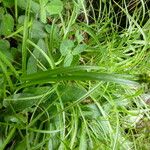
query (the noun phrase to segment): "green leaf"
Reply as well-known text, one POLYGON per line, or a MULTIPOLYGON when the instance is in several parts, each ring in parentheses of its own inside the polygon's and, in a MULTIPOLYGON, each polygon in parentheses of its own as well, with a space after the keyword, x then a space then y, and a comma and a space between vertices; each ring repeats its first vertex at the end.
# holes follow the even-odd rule
POLYGON ((71 102, 75 101, 79 99, 84 95, 86 94, 86 90, 83 88, 77 86, 73 84, 71 85, 62 85, 58 86, 58 89, 61 94, 62 92, 61 98, 63 102, 71 102))
POLYGON ((46 78, 52 76, 57 75, 61 73, 67 74, 68 73, 78 72, 81 71, 79 72, 90 70, 97 70, 101 69, 97 66, 76 66, 72 67, 59 67, 54 69, 50 69, 46 71, 42 72, 35 73, 30 75, 23 76, 22 79, 23 81, 38 80, 42 78, 46 78))
POLYGON ((47 22, 46 17, 46 10, 45 5, 47 4, 48 0, 40 0, 40 18, 41 22, 46 23, 47 22))
POLYGON ((9 8, 13 6, 14 4, 14 0, 3 0, 3 4, 4 6, 9 8))
POLYGON ((92 120, 93 119, 97 119, 101 114, 99 110, 95 104, 93 103, 90 104, 89 102, 89 104, 84 106, 83 109, 83 115, 88 118, 92 120))
POLYGON ((19 76, 18 73, 14 67, 11 63, 9 59, 4 55, 6 54, 2 54, 4 53, 0 51, 0 60, 6 64, 11 70, 15 75, 18 79, 19 76))
POLYGON ((8 57, 6 58, 9 58, 11 61, 13 59, 12 52, 11 54, 10 47, 10 43, 6 40, 2 40, 4 39, 0 40, 0 51, 4 53, 2 54, 6 54, 4 55, 8 57))
POLYGON ((12 81, 10 77, 10 74, 8 73, 6 65, 0 60, 0 68, 5 76, 7 80, 11 90, 12 92, 14 88, 12 81))
POLYGON ((2 16, 3 16, 5 11, 3 7, 0 7, 0 22, 2 18, 2 16))
POLYGON ((73 55, 70 53, 68 53, 65 58, 64 61, 64 66, 66 67, 70 66, 73 60, 73 55))
POLYGON ((87 145, 87 140, 86 129, 85 131, 86 126, 85 126, 84 122, 82 122, 81 127, 80 139, 79 150, 87 150, 88 149, 87 147, 88 143, 87 145))
POLYGON ((46 13, 45 9, 41 9, 40 18, 40 19, 42 23, 46 23, 47 21, 46 17, 46 13))
POLYGON ((2 19, 0 26, 0 35, 2 35, 6 36, 12 33, 14 26, 14 21, 13 17, 9 14, 7 14, 3 16, 2 19))
POLYGON ((3 143, 4 144, 0 145, 0 150, 4 150, 8 144, 8 142, 9 144, 12 139, 15 133, 16 129, 14 126, 10 131, 9 130, 7 136, 3 142, 3 143))
MULTIPOLYGON (((72 81, 74 80, 79 81, 77 80, 82 81, 80 80, 87 81, 91 81, 89 80, 94 81, 95 80, 99 81, 112 82, 125 85, 132 86, 139 86, 139 84, 137 82, 124 78, 122 74, 111 74, 103 73, 87 72, 82 72, 80 71, 74 72, 73 71, 68 74, 67 73, 62 75, 60 74, 64 72, 59 72, 58 74, 54 74, 58 76, 49 76, 44 75, 44 77, 40 76, 40 78, 36 78, 36 81, 32 80, 32 81, 28 83, 32 84, 30 85, 40 83, 45 83, 55 81, 72 81)), ((68 69, 67 67, 66 69, 68 69)))
POLYGON ((6 40, 0 39, 0 50, 1 52, 4 48, 4 51, 9 49, 10 47, 10 43, 6 40))
MULTIPOLYGON (((31 7, 30 5, 31 9, 31 13, 32 12, 36 14, 38 14, 40 9, 40 5, 36 2, 32 0, 31 3, 31 7)), ((18 7, 19 7, 24 10, 26 9, 27 5, 27 0, 17 0, 17 3, 18 7)))
POLYGON ((24 93, 28 93, 34 95, 44 94, 46 92, 52 87, 50 86, 41 86, 43 87, 38 87, 34 88, 34 87, 24 89, 23 92, 24 93))
POLYGON ((26 149, 27 144, 25 143, 27 143, 26 138, 22 138, 24 139, 20 142, 16 143, 15 148, 15 150, 19 150, 23 148, 26 149))
POLYGON ((23 123, 27 123, 27 117, 21 113, 19 114, 20 113, 16 114, 14 117, 14 115, 10 115, 10 114, 5 116, 5 121, 8 122, 20 123, 18 124, 23 123))
MULTIPOLYGON (((37 71, 37 60, 31 55, 29 58, 27 65, 27 74, 30 74, 38 72, 37 71)), ((35 49, 33 52, 33 55, 38 55, 35 53, 37 53, 41 54, 37 51, 35 49)))
POLYGON ((40 22, 36 20, 33 21, 33 26, 32 24, 30 35, 31 33, 31 38, 39 39, 44 38, 47 36, 45 31, 44 30, 44 25, 40 22))
POLYGON ((18 18, 18 23, 22 25, 24 24, 25 16, 26 15, 20 15, 18 18))
POLYGON ((82 42, 84 40, 83 36, 79 33, 79 30, 77 30, 75 34, 75 36, 77 39, 78 43, 82 42))
MULTIPOLYGON (((36 73, 38 70, 38 65, 37 67, 38 61, 43 64, 46 64, 45 58, 41 55, 40 54, 39 50, 38 50, 35 48, 32 55, 30 56, 27 64, 27 74, 29 74, 36 73)), ((47 52, 47 51, 44 40, 42 39, 40 39, 37 44, 43 51, 47 52)))
POLYGON ((14 96, 16 97, 11 99, 12 98, 9 98, 4 100, 3 103, 4 107, 6 107, 6 108, 11 110, 12 107, 15 111, 22 111, 26 108, 32 107, 33 105, 37 103, 40 97, 37 97, 30 94, 15 94, 14 96))
POLYGON ((26 9, 26 7, 27 1, 25 0, 21 0, 17 1, 17 3, 18 7, 22 9, 26 9))
MULTIPOLYGON (((32 0, 31 3, 31 11, 35 13, 35 14, 39 13, 40 9, 40 5, 36 2, 32 0)), ((20 1, 21 0, 19 0, 19 1, 20 1)))
POLYGON ((73 55, 77 55, 83 52, 84 50, 85 52, 86 46, 85 44, 81 44, 77 45, 73 50, 72 53, 73 55))
MULTIPOLYGON (((47 24, 46 26, 45 24, 45 30, 50 34, 51 38, 51 41, 50 39, 51 42, 50 41, 51 45, 52 47, 58 49, 59 49, 60 45, 60 44, 62 41, 62 37, 60 35, 59 27, 56 25, 55 24, 51 25, 47 24)), ((56 57, 59 57, 58 53, 54 53, 58 56, 56 57)))
POLYGON ((73 58, 73 60, 71 64, 73 66, 75 66, 79 64, 80 56, 78 55, 74 55, 73 58))
POLYGON ((3 103, 4 107, 5 107, 11 111, 12 106, 14 110, 17 111, 21 111, 27 108, 31 108, 34 104, 35 106, 39 100, 42 99, 46 92, 49 92, 47 91, 51 88, 49 87, 38 87, 36 88, 30 88, 22 92, 23 93, 14 94, 13 97, 9 97, 5 99, 4 99, 3 103))
POLYGON ((71 52, 71 51, 74 46, 74 42, 70 40, 66 40, 62 41, 62 42, 60 46, 60 51, 62 56, 64 56, 71 52))
MULTIPOLYGON (((46 54, 47 52, 48 51, 44 40, 42 39, 40 39, 37 44, 46 54)), ((39 60, 43 62, 44 64, 46 62, 45 58, 41 55, 39 56, 39 60)))
POLYGON ((50 15, 59 14, 62 12, 63 8, 63 4, 61 0, 52 0, 46 7, 47 11, 50 15))

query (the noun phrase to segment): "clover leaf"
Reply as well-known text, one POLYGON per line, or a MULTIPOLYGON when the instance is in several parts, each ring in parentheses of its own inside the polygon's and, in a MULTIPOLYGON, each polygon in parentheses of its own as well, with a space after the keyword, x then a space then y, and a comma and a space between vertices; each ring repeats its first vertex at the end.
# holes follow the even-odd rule
POLYGON ((66 56, 69 52, 70 53, 74 46, 74 42, 70 40, 65 40, 61 43, 60 47, 60 51, 62 56, 66 56))
POLYGON ((76 47, 73 41, 71 40, 65 40, 61 43, 60 48, 60 52, 62 56, 65 56, 64 61, 64 66, 67 67, 65 66, 70 66, 73 60, 73 57, 76 55, 78 55, 84 51, 85 51, 86 47, 86 45, 84 44, 78 44, 76 47))
POLYGON ((7 14, 3 16, 1 21, 0 28, 0 35, 2 35, 6 36, 12 33, 14 26, 14 21, 13 17, 9 14, 7 14))
POLYGON ((46 8, 48 13, 51 15, 60 14, 62 12, 63 8, 63 2, 60 0, 52 0, 51 2, 47 4, 46 8))
POLYGON ((77 55, 81 53, 86 49, 86 45, 84 44, 80 44, 78 45, 73 49, 72 53, 73 55, 77 55))

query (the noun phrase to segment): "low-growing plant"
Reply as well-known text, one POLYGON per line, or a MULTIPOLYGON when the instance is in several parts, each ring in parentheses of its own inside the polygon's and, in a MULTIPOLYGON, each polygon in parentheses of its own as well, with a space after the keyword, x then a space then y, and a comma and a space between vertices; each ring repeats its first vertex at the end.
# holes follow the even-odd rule
POLYGON ((149 50, 150 46, 149 27, 149 1, 145 0, 131 1, 116 1, 110 0, 106 1, 64 0, 0 0, 0 104, 0 150, 8 149, 13 150, 27 149, 28 150, 74 149, 85 150, 96 150, 103 149, 109 150, 126 149, 145 150, 150 148, 149 129, 149 100, 150 96, 149 91, 149 50))

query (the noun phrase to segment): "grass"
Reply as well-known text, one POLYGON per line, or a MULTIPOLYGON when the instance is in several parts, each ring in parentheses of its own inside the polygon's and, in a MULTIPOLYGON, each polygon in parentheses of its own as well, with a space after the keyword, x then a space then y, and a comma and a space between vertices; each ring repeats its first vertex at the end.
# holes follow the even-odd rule
POLYGON ((66 150, 121 150, 148 150, 150 147, 150 120, 149 89, 150 75, 149 63, 150 33, 149 26, 150 24, 149 0, 128 1, 96 1, 75 0, 71 1, 65 0, 18 0, 11 1, 3 0, 0 3, 0 107, 0 150, 18 150, 22 149, 26 150, 49 150, 53 149, 66 150))

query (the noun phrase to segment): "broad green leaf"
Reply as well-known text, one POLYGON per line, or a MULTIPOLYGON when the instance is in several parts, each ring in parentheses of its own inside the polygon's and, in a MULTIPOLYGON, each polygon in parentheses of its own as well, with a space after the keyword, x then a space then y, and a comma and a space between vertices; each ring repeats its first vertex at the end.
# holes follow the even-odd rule
MULTIPOLYGON (((30 56, 27 64, 27 74, 29 74, 36 73, 38 69, 38 65, 37 67, 38 61, 39 61, 43 63, 45 63, 45 58, 44 60, 43 56, 41 56, 39 51, 35 48, 34 49, 33 54, 30 56)), ((45 43, 42 39, 40 39, 37 44, 42 50, 46 52, 46 48, 45 43)))
POLYGON ((26 15, 22 15, 18 17, 18 23, 22 25, 24 24, 25 16, 26 15))
MULTIPOLYGON (((38 63, 36 59, 31 55, 28 60, 27 67, 27 74, 30 74, 38 72, 37 71, 37 63, 38 63)), ((39 53, 39 52, 35 50, 34 49, 33 54, 34 56, 36 52, 39 53)))
POLYGON ((10 98, 4 99, 3 103, 4 107, 5 107, 10 110, 12 109, 10 108, 12 108, 17 111, 22 111, 27 108, 31 107, 36 104, 37 104, 38 100, 43 96, 39 97, 41 96, 36 96, 29 94, 15 94, 15 96, 14 94, 15 98, 10 98))
POLYGON ((0 48, 1 52, 4 48, 4 50, 8 50, 10 47, 10 43, 6 40, 0 39, 0 48))
POLYGON ((80 56, 78 55, 74 55, 73 58, 73 62, 72 60, 71 66, 77 66, 79 64, 80 56))
POLYGON ((0 71, 2 71, 6 78, 8 83, 11 90, 12 92, 14 88, 13 85, 12 81, 10 77, 10 74, 8 73, 6 65, 0 60, 0 68, 1 70, 0 71))
POLYGON ((63 8, 63 2, 60 0, 53 0, 49 3, 48 3, 46 7, 47 11, 50 15, 59 14, 62 12, 63 8))
POLYGON ((40 22, 36 20, 34 20, 31 28, 31 33, 30 31, 31 38, 39 39, 44 38, 47 36, 45 31, 44 30, 44 25, 40 22))
POLYGON ((86 94, 86 90, 83 88, 76 86, 78 85, 71 84, 73 85, 62 85, 58 86, 58 90, 61 94, 62 92, 61 97, 63 102, 71 102, 75 101, 79 99, 85 94, 86 94))
POLYGON ((4 53, 0 51, 0 60, 6 64, 6 66, 8 66, 18 79, 19 76, 18 73, 14 67, 11 63, 9 59, 4 55, 6 54, 2 54, 4 53))
POLYGON ((53 35, 53 39, 61 40, 59 39, 62 37, 59 37, 59 27, 58 26, 54 24, 55 25, 51 25, 47 24, 46 26, 45 24, 45 29, 48 33, 53 35))
POLYGON ((5 116, 5 121, 8 122, 20 123, 18 124, 23 123, 27 123, 27 116, 23 115, 25 114, 20 113, 16 114, 14 117, 14 115, 10 115, 10 114, 5 116))
POLYGON ((13 6, 14 4, 14 0, 2 0, 4 6, 9 8, 13 6))
POLYGON ((2 18, 2 16, 3 16, 5 11, 3 7, 0 7, 0 22, 2 18))
MULTIPOLYGON (((48 52, 45 42, 43 39, 39 39, 38 43, 37 44, 47 55, 48 52)), ((47 62, 43 56, 44 55, 39 55, 39 60, 43 63, 41 64, 45 64, 46 66, 46 62, 47 62)))
MULTIPOLYGON (((61 99, 62 99, 63 103, 66 103, 75 101, 79 99, 84 95, 86 94, 86 90, 84 88, 80 87, 75 84, 69 84, 65 85, 58 85, 57 90, 59 91, 61 99)), ((56 99, 58 99, 58 95, 55 93, 57 92, 53 93, 50 95, 50 97, 51 101, 56 99)), ((46 102, 49 103, 49 101, 46 102)))
MULTIPOLYGON (((35 13, 36 14, 38 14, 40 10, 40 5, 36 2, 32 0, 31 3, 31 11, 35 13)), ((19 1, 20 1, 21 0, 19 0, 19 1)))
POLYGON ((42 49, 36 44, 30 40, 28 40, 26 41, 39 51, 42 55, 41 54, 42 58, 45 58, 44 61, 47 61, 48 65, 53 66, 53 62, 52 61, 45 51, 42 49))
POLYGON ((28 93, 34 95, 44 94, 46 92, 52 87, 50 86, 43 86, 41 87, 34 87, 36 88, 33 87, 24 89, 23 92, 24 93, 28 93))
POLYGON ((10 110, 11 110, 12 106, 14 110, 17 111, 22 111, 27 108, 31 108, 34 104, 35 106, 39 100, 42 99, 45 94, 46 93, 47 93, 50 88, 51 87, 38 87, 40 88, 36 87, 38 88, 30 88, 22 92, 23 93, 14 94, 13 97, 9 97, 5 99, 4 99, 3 103, 4 107, 5 107, 10 110))
POLYGON ((74 42, 70 40, 66 40, 62 41, 62 42, 60 46, 60 51, 62 55, 63 56, 68 55, 66 54, 70 53, 74 46, 74 42))
POLYGON ((23 138, 23 140, 18 142, 16 142, 15 146, 15 150, 21 150, 22 148, 26 149, 27 143, 26 138, 23 138))
POLYGON ((84 40, 83 36, 79 33, 79 30, 77 30, 75 34, 75 36, 77 39, 78 43, 80 43, 84 40))
POLYGON ((86 46, 87 45, 81 44, 77 45, 73 50, 72 53, 73 55, 77 55, 83 52, 84 50, 85 52, 86 46))
POLYGON ((46 24, 45 27, 46 32, 51 33, 52 27, 52 25, 48 24, 46 24))
MULTIPOLYGON (((62 41, 62 37, 60 35, 59 27, 56 25, 55 24, 51 25, 47 24, 46 26, 45 24, 45 30, 49 33, 51 38, 50 41, 51 47, 58 49, 59 49, 61 41, 62 41)), ((58 53, 56 53, 57 57, 59 57, 58 53)))
POLYGON ((14 28, 14 21, 13 17, 9 14, 7 14, 3 16, 2 19, 0 26, 0 35, 2 35, 6 36, 12 33, 12 32, 14 28))
MULTIPOLYGON (((31 12, 38 14, 40 10, 40 5, 36 2, 32 0, 31 3, 31 7, 30 5, 31 9, 31 12)), ((27 0, 17 0, 17 3, 18 7, 19 7, 24 10, 26 9, 27 5, 27 0)))
POLYGON ((8 57, 6 58, 9 58, 11 61, 13 59, 12 52, 11 54, 10 47, 10 43, 6 40, 2 40, 1 38, 0 43, 0 51, 4 53, 2 54, 6 54, 4 55, 8 57))
POLYGON ((21 0, 17 1, 17 3, 18 7, 25 10, 26 8, 27 0, 21 0))
MULTIPOLYGON (((32 74, 37 72, 38 70, 38 65, 37 67, 38 63, 38 62, 43 65, 46 66, 47 64, 47 62, 43 56, 44 55, 41 55, 40 51, 36 48, 34 48, 33 54, 30 56, 28 61, 27 68, 27 74, 32 74)), ((47 49, 45 43, 46 42, 42 39, 39 39, 38 44, 37 42, 37 47, 38 45, 41 49, 42 50, 46 53, 45 54, 47 53, 47 49)))
POLYGON ((21 56, 21 53, 19 52, 19 48, 12 47, 10 48, 10 52, 11 52, 12 57, 15 62, 19 62, 20 61, 20 57, 19 56, 21 56), (18 57, 19 57, 19 58, 18 57))
POLYGON ((70 66, 73 60, 73 55, 70 53, 68 53, 65 58, 64 61, 64 66, 66 67, 70 66))
POLYGON ((86 105, 82 108, 83 110, 83 115, 88 118, 92 120, 93 119, 97 119, 101 114, 99 110, 95 104, 96 103, 90 103, 92 104, 88 103, 90 104, 86 105))

